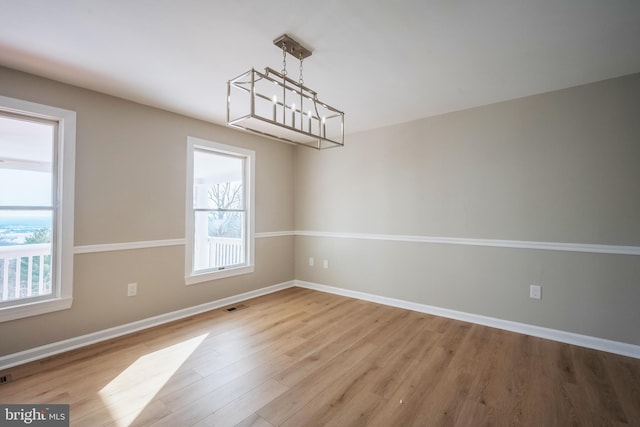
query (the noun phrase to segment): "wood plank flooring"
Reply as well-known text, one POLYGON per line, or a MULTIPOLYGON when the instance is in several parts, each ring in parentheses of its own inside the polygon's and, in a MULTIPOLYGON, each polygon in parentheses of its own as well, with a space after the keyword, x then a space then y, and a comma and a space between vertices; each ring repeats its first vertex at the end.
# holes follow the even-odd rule
POLYGON ((67 403, 71 405, 71 426, 88 426, 348 426, 640 426, 640 360, 610 354, 485 327, 300 288, 293 288, 244 302, 246 309, 229 312, 221 309, 11 369, 13 381, 0 386, 0 403, 67 403))

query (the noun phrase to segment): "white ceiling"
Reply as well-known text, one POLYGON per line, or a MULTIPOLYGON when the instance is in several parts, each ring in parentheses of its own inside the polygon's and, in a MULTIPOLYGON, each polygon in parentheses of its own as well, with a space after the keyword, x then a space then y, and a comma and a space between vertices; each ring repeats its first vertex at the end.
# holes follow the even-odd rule
MULTIPOLYGON (((252 67, 281 69, 281 53, 271 40, 286 32, 313 50, 313 55, 305 61, 304 82, 318 93, 321 100, 344 111, 347 133, 640 72, 640 0, 293 0, 0 0, 0 61, 2 65, 221 124, 225 121, 226 81, 252 67)), ((289 59, 289 73, 297 77, 297 61, 289 59)))

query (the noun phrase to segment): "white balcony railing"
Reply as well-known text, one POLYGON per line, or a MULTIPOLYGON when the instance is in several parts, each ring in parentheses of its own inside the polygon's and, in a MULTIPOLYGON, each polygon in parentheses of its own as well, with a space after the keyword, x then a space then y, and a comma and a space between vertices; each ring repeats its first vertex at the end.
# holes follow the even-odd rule
POLYGON ((51 294, 51 282, 45 278, 46 273, 45 264, 51 265, 51 243, 7 246, 0 246, 0 302, 42 295, 51 294), (26 263, 26 270, 22 267, 26 263))
POLYGON ((235 265, 244 263, 244 250, 243 239, 238 238, 209 237, 208 242, 209 266, 216 267, 235 265))

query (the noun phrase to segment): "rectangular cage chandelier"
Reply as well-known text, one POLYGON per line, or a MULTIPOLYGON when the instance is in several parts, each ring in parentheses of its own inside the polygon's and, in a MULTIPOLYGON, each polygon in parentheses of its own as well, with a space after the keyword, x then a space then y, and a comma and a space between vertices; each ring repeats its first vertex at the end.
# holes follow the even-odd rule
POLYGON ((344 113, 319 100, 316 92, 305 86, 302 74, 304 59, 313 53, 286 34, 274 40, 274 44, 282 49, 283 59, 283 70, 279 72, 267 66, 263 72, 252 69, 227 82, 227 125, 236 128, 289 143, 320 149, 344 146, 344 113), (298 82, 287 76, 286 63, 287 53, 300 61, 300 74, 298 82))

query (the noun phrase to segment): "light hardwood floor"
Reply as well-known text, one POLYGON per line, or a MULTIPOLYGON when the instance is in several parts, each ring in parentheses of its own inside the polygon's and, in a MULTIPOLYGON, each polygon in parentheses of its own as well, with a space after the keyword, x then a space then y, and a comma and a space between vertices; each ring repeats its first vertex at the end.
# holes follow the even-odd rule
POLYGON ((640 426, 640 360, 605 353, 485 327, 299 288, 293 288, 244 302, 247 308, 231 312, 217 310, 8 370, 15 380, 0 386, 0 403, 70 403, 72 426, 145 425, 174 427, 220 425, 259 426, 369 425, 376 426, 508 426, 640 426))

